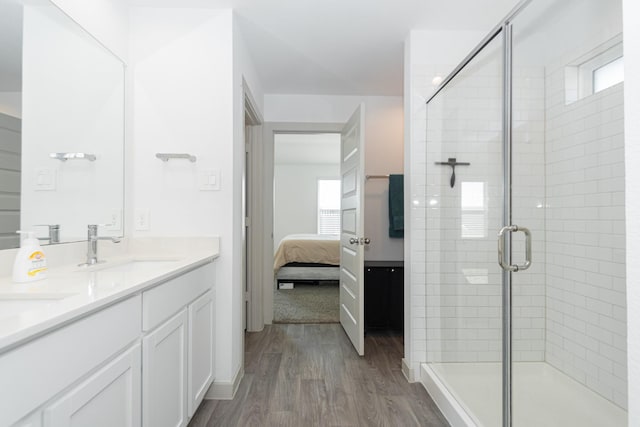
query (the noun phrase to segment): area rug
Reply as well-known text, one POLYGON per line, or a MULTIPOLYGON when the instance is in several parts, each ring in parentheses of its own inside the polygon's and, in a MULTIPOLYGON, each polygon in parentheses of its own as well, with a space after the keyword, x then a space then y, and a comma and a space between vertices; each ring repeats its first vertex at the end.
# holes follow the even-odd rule
POLYGON ((286 290, 276 290, 274 296, 274 323, 339 323, 339 288, 337 284, 300 284, 296 283, 294 289, 286 290))

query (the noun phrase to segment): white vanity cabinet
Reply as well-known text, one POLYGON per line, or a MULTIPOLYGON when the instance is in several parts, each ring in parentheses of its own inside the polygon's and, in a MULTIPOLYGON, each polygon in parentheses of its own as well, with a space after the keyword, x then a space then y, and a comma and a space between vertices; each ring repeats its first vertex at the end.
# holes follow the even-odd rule
POLYGON ((41 427, 99 426, 138 427, 186 426, 213 381, 214 363, 214 265, 210 262, 186 272, 163 276, 165 281, 159 285, 150 280, 145 287, 134 290, 120 300, 95 308, 76 318, 71 317, 49 331, 18 346, 0 353, 0 426, 41 427))
POLYGON ((209 264, 194 270, 143 293, 143 329, 145 333, 142 341, 143 365, 142 393, 143 397, 142 415, 143 425, 148 427, 185 426, 204 396, 213 379, 213 293, 212 289, 214 272, 213 265, 209 264))
MULTIPOLYGON (((43 404, 46 409, 52 400, 56 401, 56 396, 66 396, 70 393, 79 396, 88 393, 98 396, 101 392, 97 383, 86 384, 82 380, 110 360, 115 358, 138 340, 140 335, 141 309, 141 299, 139 294, 46 334, 0 355, 0 426, 21 425, 40 425, 43 404), (78 387, 85 388, 80 392, 78 387)), ((123 399, 127 396, 105 395, 101 398, 123 399)), ((112 393, 118 390, 106 388, 105 392, 112 393)), ((63 426, 68 424, 51 424, 47 425, 63 426)))

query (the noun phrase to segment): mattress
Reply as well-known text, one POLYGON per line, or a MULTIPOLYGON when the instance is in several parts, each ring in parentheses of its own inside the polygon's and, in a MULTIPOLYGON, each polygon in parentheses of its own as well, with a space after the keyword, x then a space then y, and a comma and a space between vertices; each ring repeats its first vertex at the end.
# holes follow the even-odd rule
POLYGON ((336 265, 340 265, 340 240, 338 235, 293 234, 289 235, 282 239, 276 252, 274 258, 274 271, 276 272, 283 266, 289 263, 310 263, 336 265))

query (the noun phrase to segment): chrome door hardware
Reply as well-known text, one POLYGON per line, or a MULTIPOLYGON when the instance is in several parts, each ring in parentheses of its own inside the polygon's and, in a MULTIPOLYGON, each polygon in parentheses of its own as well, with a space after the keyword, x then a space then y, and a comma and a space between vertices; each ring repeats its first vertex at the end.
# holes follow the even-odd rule
POLYGON ((359 238, 350 238, 349 241, 350 244, 362 245, 366 245, 370 244, 370 239, 365 237, 361 237, 359 238))
POLYGON ((511 226, 506 226, 501 229, 498 235, 498 253, 499 263, 502 269, 506 271, 516 272, 526 270, 531 266, 532 258, 532 254, 531 233, 529 229, 515 225, 509 225, 511 226), (509 264, 505 258, 506 253, 505 250, 505 241, 507 233, 518 232, 519 230, 525 234, 525 263, 521 265, 513 264, 509 264))
POLYGON ((75 159, 83 160, 87 160, 92 162, 96 160, 96 155, 92 154, 84 153, 73 153, 58 152, 54 153, 50 153, 49 158, 56 159, 65 162, 68 160, 77 160, 75 159))

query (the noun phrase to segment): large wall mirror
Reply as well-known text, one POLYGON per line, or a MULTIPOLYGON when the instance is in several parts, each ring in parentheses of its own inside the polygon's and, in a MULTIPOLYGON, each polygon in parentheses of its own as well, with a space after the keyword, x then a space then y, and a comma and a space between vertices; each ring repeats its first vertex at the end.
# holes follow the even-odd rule
POLYGON ((124 166, 124 63, 52 3, 46 0, 0 0, 0 249, 19 247, 19 238, 15 230, 35 230, 43 244, 86 240, 87 224, 104 224, 100 233, 112 236, 123 235, 124 166), (50 225, 59 225, 57 239, 50 225))

